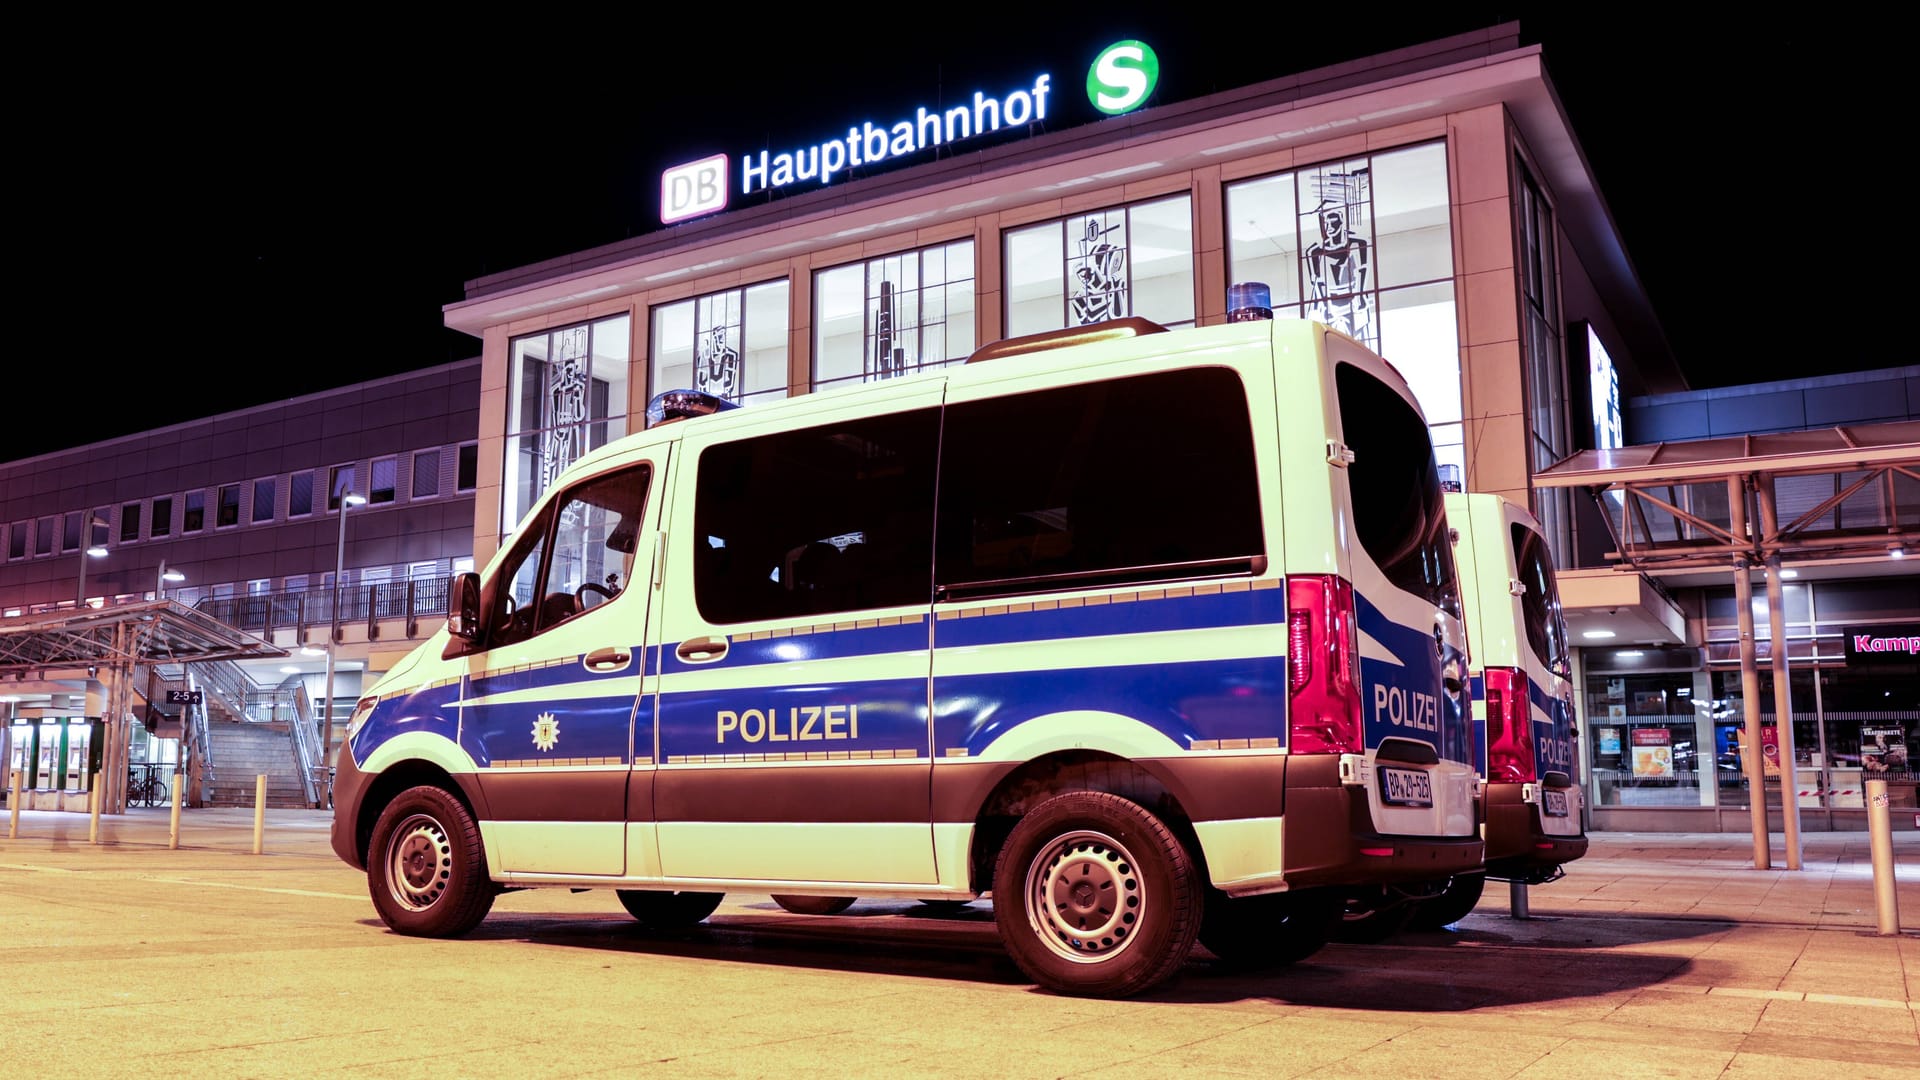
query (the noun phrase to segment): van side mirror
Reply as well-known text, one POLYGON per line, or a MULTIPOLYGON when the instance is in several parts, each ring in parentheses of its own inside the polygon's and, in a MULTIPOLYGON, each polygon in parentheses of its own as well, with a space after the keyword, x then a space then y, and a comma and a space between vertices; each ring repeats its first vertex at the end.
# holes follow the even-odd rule
POLYGON ((480 633, 480 610, 481 596, 479 575, 473 571, 454 575, 450 578, 448 596, 447 629, 450 636, 463 641, 473 641, 480 633))

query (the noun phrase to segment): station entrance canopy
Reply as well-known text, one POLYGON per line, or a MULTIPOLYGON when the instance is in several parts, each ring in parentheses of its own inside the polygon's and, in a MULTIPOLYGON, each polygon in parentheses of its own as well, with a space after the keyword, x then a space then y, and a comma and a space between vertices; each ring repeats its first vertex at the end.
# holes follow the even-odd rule
POLYGON ((102 799, 92 800, 96 810, 123 811, 136 667, 285 656, 286 650, 173 600, 163 599, 96 608, 54 611, 0 619, 0 693, 18 684, 98 678, 106 687, 105 734, 100 773, 102 799))
MULTIPOLYGON (((1535 487, 1583 490, 1596 500, 1612 536, 1614 569, 1649 574, 1674 570, 1729 569, 1736 593, 1745 722, 1741 749, 1749 792, 1765 793, 1751 571, 1765 566, 1775 716, 1793 716, 1780 591, 1782 562, 1804 565, 1920 555, 1920 422, 1904 421, 1582 451, 1533 476, 1535 487)), ((1756 868, 1767 869, 1770 860, 1766 798, 1750 796, 1756 868)), ((1788 869, 1800 869, 1798 799, 1783 799, 1788 869)), ((1779 724, 1780 759, 1795 762, 1791 724, 1779 724)))

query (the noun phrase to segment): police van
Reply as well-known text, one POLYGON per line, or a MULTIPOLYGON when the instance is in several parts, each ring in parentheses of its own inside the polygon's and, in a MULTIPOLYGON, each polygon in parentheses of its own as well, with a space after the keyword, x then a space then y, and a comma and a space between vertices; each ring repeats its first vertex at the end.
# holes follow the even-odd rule
POLYGON ((1476 767, 1484 779, 1483 806, 1487 864, 1483 872, 1455 875, 1440 897, 1422 902, 1410 912, 1409 927, 1432 930, 1458 921, 1476 906, 1488 878, 1532 885, 1550 882, 1564 875, 1564 865, 1586 854, 1582 791, 1576 784, 1574 717, 1570 646, 1548 544, 1539 522, 1525 507, 1495 494, 1446 494, 1447 517, 1458 536, 1455 553, 1465 603, 1473 694, 1476 767))
POLYGON ((607 887, 645 928, 685 927, 707 918, 728 892, 816 898, 990 899, 1005 946, 1027 977, 1059 993, 1122 997, 1172 977, 1198 942, 1225 963, 1260 967, 1300 960, 1325 944, 1355 883, 1444 880, 1482 866, 1458 585, 1428 429, 1404 379, 1361 344, 1311 321, 1268 320, 1175 330, 1134 318, 992 343, 960 365, 741 409, 685 391, 656 397, 649 426, 586 455, 559 475, 481 572, 454 577, 447 623, 358 700, 339 759, 332 846, 367 875, 374 907, 395 932, 452 937, 476 927, 502 889, 607 887))

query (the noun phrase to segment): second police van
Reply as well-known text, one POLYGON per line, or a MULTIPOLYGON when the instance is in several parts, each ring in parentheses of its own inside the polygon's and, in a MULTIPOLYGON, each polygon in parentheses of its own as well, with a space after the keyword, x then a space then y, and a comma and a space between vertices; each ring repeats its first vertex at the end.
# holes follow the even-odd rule
POLYGON ((358 701, 337 764, 333 849, 367 874, 374 907, 396 932, 453 937, 474 928, 502 889, 607 888, 649 930, 698 924, 732 893, 963 901, 990 895, 1003 943, 1026 976, 1055 992, 1114 997, 1142 992, 1175 974, 1197 941, 1226 963, 1263 967, 1305 958, 1329 940, 1355 887, 1445 881, 1483 866, 1455 559, 1427 427, 1404 379, 1376 354, 1314 322, 1277 319, 1171 331, 1137 318, 989 344, 963 365, 738 410, 682 392, 655 399, 691 414, 608 443, 561 473, 481 572, 454 578, 448 622, 358 701))
POLYGON ((1475 907, 1489 878, 1534 886, 1559 879, 1566 864, 1586 854, 1582 789, 1576 784, 1574 712, 1570 646, 1548 544, 1539 521, 1524 507, 1499 495, 1450 493, 1445 496, 1448 518, 1457 535, 1456 556, 1468 623, 1477 769, 1484 779, 1483 810, 1487 862, 1484 872, 1455 875, 1440 897, 1423 902, 1410 913, 1410 927, 1429 930, 1455 922, 1475 907))

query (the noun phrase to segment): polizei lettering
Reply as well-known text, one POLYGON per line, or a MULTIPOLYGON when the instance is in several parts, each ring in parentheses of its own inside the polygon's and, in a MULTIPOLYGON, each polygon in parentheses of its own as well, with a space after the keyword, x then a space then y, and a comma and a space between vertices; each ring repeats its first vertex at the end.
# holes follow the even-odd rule
POLYGON ((783 711, 777 708, 764 710, 718 711, 716 715, 716 742, 724 745, 731 739, 747 743, 777 743, 850 739, 858 739, 858 705, 831 705, 827 706, 792 706, 783 711))
POLYGON ((946 143, 981 136, 1007 126, 1019 126, 1046 120, 1051 75, 1041 74, 1030 89, 1018 89, 998 99, 976 91, 970 103, 930 112, 924 106, 917 108, 912 119, 901 119, 889 126, 877 126, 869 121, 848 129, 845 136, 793 151, 774 154, 766 151, 741 157, 740 188, 741 195, 807 181, 829 184, 836 173, 856 166, 871 165, 946 143))
POLYGON ((1374 706, 1376 722, 1384 717, 1395 726, 1411 728, 1437 734, 1440 729, 1438 699, 1437 695, 1380 684, 1374 684, 1374 706))

